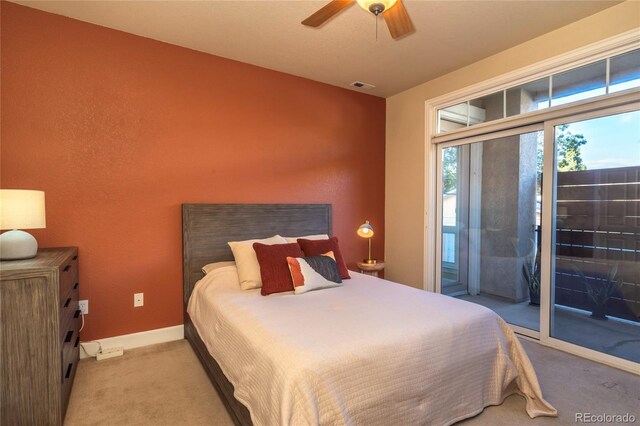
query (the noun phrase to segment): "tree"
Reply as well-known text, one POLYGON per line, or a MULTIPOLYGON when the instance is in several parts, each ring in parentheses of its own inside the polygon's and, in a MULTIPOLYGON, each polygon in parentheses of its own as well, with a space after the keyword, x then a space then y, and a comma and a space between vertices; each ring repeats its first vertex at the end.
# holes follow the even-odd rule
POLYGON ((558 127, 559 133, 556 138, 558 161, 557 167, 559 172, 586 170, 587 168, 582 159, 580 149, 584 145, 588 142, 582 134, 574 134, 567 130, 569 126, 568 124, 564 124, 558 127))
POLYGON ((442 174, 443 184, 443 194, 446 194, 456 190, 457 183, 458 147, 452 147, 443 149, 442 174))
MULTIPOLYGON (((583 134, 573 134, 568 130, 569 124, 564 124, 557 127, 558 132, 556 138, 557 162, 557 168, 559 172, 575 171, 586 170, 587 168, 582 159, 581 154, 581 147, 586 145, 587 141, 583 134)), ((542 144, 538 144, 538 170, 541 171, 543 159, 542 144)))

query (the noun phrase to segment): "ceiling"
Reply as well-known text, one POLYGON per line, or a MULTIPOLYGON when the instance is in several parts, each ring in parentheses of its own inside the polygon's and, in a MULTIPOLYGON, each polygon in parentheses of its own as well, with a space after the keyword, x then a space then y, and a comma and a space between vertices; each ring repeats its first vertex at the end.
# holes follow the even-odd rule
POLYGON ((397 41, 391 38, 382 18, 379 18, 377 37, 375 17, 354 4, 318 28, 304 27, 300 22, 324 5, 326 1, 291 0, 287 1, 194 1, 184 0, 162 1, 15 1, 20 4, 107 27, 236 60, 334 85, 344 87, 357 80, 372 84, 375 88, 361 91, 382 97, 387 97, 615 5, 618 1, 433 1, 403 0, 415 28, 416 32, 397 41))

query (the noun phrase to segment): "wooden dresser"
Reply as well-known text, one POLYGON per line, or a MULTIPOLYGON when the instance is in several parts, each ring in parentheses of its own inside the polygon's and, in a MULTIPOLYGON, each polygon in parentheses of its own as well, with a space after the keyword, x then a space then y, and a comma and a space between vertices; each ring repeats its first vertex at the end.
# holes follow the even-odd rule
POLYGON ((0 425, 62 425, 79 357, 79 331, 81 319, 79 309, 78 251, 76 247, 40 249, 34 259, 0 262, 0 425))

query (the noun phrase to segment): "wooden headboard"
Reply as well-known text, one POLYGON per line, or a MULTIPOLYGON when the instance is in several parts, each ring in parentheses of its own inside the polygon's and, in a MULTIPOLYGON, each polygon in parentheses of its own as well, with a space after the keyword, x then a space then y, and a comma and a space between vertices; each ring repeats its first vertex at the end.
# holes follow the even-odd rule
POLYGON ((183 300, 185 308, 195 284, 204 275, 200 269, 208 263, 234 260, 233 256, 227 242, 270 237, 276 234, 287 237, 317 234, 332 234, 331 204, 182 204, 183 237, 183 300))

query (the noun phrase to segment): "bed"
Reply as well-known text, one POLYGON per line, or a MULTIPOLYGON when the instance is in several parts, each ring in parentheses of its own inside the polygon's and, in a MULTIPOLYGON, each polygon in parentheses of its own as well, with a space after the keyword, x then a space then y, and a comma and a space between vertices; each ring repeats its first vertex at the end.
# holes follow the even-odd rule
POLYGON ((555 415, 555 410, 543 399, 533 368, 513 332, 497 315, 484 307, 441 295, 426 292, 353 272, 344 286, 297 295, 282 293, 264 297, 256 290, 240 291, 234 265, 223 267, 203 278, 201 267, 208 263, 234 260, 227 241, 269 237, 273 235, 295 236, 331 233, 331 205, 251 204, 184 204, 183 209, 183 239, 185 334, 221 397, 234 422, 239 425, 302 424, 416 424, 447 425, 475 415, 487 406, 499 404, 510 394, 519 393, 527 399, 527 411, 530 416, 555 415))

